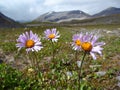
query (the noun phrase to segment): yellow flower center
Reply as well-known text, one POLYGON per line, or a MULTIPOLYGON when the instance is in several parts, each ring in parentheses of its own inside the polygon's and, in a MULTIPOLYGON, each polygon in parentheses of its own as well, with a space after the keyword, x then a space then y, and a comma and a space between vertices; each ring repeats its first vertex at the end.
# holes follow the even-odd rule
POLYGON ((81 41, 79 40, 77 40, 75 41, 76 45, 80 46, 81 45, 81 41))
POLYGON ((32 40, 27 40, 26 45, 27 48, 30 48, 34 46, 35 42, 32 40))
POLYGON ((81 46, 83 50, 88 52, 91 51, 92 47, 92 44, 89 42, 83 42, 81 45, 81 46))
POLYGON ((55 37, 55 35, 53 34, 51 34, 47 37, 50 39, 56 38, 55 37))

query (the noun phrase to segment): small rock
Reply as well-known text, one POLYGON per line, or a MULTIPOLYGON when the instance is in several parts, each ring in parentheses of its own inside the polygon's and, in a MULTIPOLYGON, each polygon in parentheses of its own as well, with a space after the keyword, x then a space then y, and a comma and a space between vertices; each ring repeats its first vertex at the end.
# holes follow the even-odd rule
POLYGON ((0 59, 0 64, 3 63, 3 60, 0 59))
POLYGON ((88 67, 93 68, 101 67, 101 65, 91 65, 88 67))
POLYGON ((117 86, 120 87, 120 82, 118 82, 117 86))
POLYGON ((77 65, 80 69, 81 63, 81 61, 77 61, 77 65))
POLYGON ((112 34, 114 32, 110 31, 106 31, 107 34, 112 34))
POLYGON ((10 55, 7 55, 6 58, 7 62, 12 63, 10 62, 14 62, 14 57, 10 55))
POLYGON ((107 73, 104 71, 100 71, 95 73, 99 76, 103 76, 107 73))
POLYGON ((34 69, 33 68, 29 68, 28 71, 28 73, 33 73, 34 71, 34 69))
POLYGON ((0 47, 0 53, 3 53, 3 51, 0 47))
POLYGON ((120 28, 117 29, 120 30, 120 28))
POLYGON ((70 77, 72 76, 72 72, 68 71, 67 73, 66 71, 67 76, 71 76, 70 77))
POLYGON ((51 69, 53 70, 50 72, 55 73, 55 69, 51 69))
POLYGON ((120 80, 120 76, 117 76, 116 78, 119 82, 120 80))
POLYGON ((66 73, 68 79, 70 79, 71 76, 72 78, 72 72, 68 71, 66 73))
POLYGON ((2 63, 6 60, 5 55, 0 48, 0 63, 2 63))

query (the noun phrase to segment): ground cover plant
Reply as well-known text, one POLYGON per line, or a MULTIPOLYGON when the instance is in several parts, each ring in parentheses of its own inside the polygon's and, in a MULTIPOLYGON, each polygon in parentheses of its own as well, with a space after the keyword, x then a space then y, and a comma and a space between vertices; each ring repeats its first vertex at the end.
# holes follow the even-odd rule
MULTIPOLYGON (((0 28, 0 58, 1 62, 0 67, 0 89, 3 90, 9 89, 14 90, 12 89, 19 90, 26 90, 30 89, 41 90, 52 90, 56 89, 69 90, 78 89, 80 85, 81 90, 101 90, 105 89, 106 90, 110 89, 112 90, 116 89, 120 90, 118 85, 119 81, 115 78, 120 75, 120 55, 119 57, 120 51, 120 45, 119 47, 120 41, 120 26, 118 25, 103 25, 101 26, 80 26, 74 27, 70 26, 62 27, 51 27, 53 26, 45 27, 41 27, 43 26, 37 27, 15 28, 10 29, 8 28, 4 29, 0 28), (76 53, 74 49, 72 49, 72 38, 74 34, 81 33, 81 32, 85 33, 88 32, 92 32, 97 33, 101 36, 98 41, 107 43, 102 47, 104 48, 102 52, 103 56, 96 55, 96 60, 95 60, 90 56, 92 55, 87 55, 84 60, 84 62, 82 66, 82 72, 81 70, 82 75, 80 78, 82 79, 81 83, 78 82, 79 78, 78 76, 80 68, 80 64, 83 56, 83 52, 79 51, 76 53), (25 48, 21 48, 18 52, 18 48, 16 46, 17 42, 16 39, 18 39, 19 35, 26 32, 30 32, 30 29, 34 34, 36 33, 40 39, 40 46, 42 46, 38 52, 26 53, 25 48), (46 39, 45 34, 46 29, 54 29, 52 28, 56 28, 59 33, 59 38, 56 43, 55 41, 53 44, 51 39, 55 37, 52 35, 47 39, 49 40, 46 39), (51 45, 54 44, 54 47, 51 45)), ((30 47, 29 44, 28 47, 30 47)))

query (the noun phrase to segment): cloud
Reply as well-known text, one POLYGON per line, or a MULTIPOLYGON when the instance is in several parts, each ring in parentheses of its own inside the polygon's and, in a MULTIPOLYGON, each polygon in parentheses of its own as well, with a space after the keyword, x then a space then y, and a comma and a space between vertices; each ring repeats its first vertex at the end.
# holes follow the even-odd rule
POLYGON ((25 20, 23 19, 27 20, 31 20, 35 17, 39 15, 37 14, 40 14, 42 10, 41 11, 40 5, 41 7, 40 3, 38 4, 36 0, 19 0, 21 1, 17 0, 11 0, 13 1, 9 0, 4 0, 0 1, 0 6, 3 8, 0 8, 0 11, 6 14, 10 17, 16 20, 25 20))
POLYGON ((111 6, 118 7, 120 7, 119 2, 120 4, 120 0, 0 0, 0 12, 1 12, 6 15, 14 19, 15 20, 32 20, 36 18, 42 14, 50 11, 60 11, 77 10, 81 10, 90 14, 94 14, 98 12, 111 6))
POLYGON ((90 14, 94 14, 99 12, 107 8, 112 6, 116 7, 120 7, 119 2, 120 4, 120 1, 110 0, 68 0, 70 1, 66 0, 45 0, 44 5, 50 9, 47 10, 51 11, 49 10, 54 11, 62 11, 73 10, 77 10, 75 9, 80 10, 81 10, 86 12, 90 14))
POLYGON ((59 4, 64 2, 66 0, 45 0, 43 4, 43 5, 48 6, 58 5, 59 4))

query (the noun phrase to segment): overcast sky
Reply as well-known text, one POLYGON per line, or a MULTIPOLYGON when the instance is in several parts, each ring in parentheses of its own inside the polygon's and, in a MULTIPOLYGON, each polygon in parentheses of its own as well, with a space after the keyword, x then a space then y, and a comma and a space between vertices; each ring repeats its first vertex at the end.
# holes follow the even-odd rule
POLYGON ((89 14, 91 14, 91 15, 99 12, 102 11, 102 10, 112 6, 113 7, 119 7, 120 9, 120 0, 0 0, 0 12, 1 12, 7 16, 13 19, 18 21, 19 19, 19 21, 24 20, 32 20, 36 18, 42 14, 46 13, 47 12, 54 11, 58 12, 56 11, 60 11, 77 10, 81 10, 89 14))

